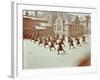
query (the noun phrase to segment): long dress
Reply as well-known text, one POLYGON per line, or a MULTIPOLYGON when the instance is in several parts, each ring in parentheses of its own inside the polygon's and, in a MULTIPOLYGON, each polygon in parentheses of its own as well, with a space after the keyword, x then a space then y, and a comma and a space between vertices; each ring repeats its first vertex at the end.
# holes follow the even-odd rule
POLYGON ((44 46, 48 45, 48 43, 46 39, 44 41, 44 46))
POLYGON ((71 46, 74 46, 73 41, 71 38, 70 43, 71 41, 71 46))
POLYGON ((62 51, 63 49, 61 41, 58 45, 60 45, 58 47, 58 51, 62 51))
POLYGON ((81 41, 85 42, 85 36, 83 36, 83 40, 81 41))
POLYGON ((80 40, 81 39, 77 38, 77 45, 80 44, 80 40))
POLYGON ((43 43, 41 37, 39 40, 39 45, 43 43))
POLYGON ((51 41, 51 43, 50 47, 54 47, 53 41, 51 41))

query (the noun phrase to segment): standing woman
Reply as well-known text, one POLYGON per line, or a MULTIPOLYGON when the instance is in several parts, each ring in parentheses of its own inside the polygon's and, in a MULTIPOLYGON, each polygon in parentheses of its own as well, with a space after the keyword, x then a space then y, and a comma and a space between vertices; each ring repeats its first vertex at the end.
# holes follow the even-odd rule
POLYGON ((75 49, 72 37, 70 40, 70 49, 72 45, 73 49, 74 47, 75 49))
POLYGON ((86 43, 85 36, 83 36, 82 39, 82 43, 86 44, 84 43, 86 43))
POLYGON ((52 40, 50 40, 50 46, 49 47, 51 52, 51 48, 52 48, 56 49, 54 45, 55 42, 52 40))
POLYGON ((59 51, 61 51, 65 52, 64 48, 63 50, 61 39, 60 42, 58 44, 58 54, 59 56, 59 51))
POLYGON ((70 36, 68 36, 68 40, 69 50, 71 47, 72 44, 73 46, 73 41, 72 41, 70 36))
POLYGON ((44 38, 44 47, 45 49, 48 44, 48 42, 46 38, 44 38))
POLYGON ((39 45, 43 43, 42 38, 43 37, 39 37, 38 42, 39 45))
POLYGON ((81 38, 77 37, 77 46, 80 45, 81 47, 80 39, 81 38))

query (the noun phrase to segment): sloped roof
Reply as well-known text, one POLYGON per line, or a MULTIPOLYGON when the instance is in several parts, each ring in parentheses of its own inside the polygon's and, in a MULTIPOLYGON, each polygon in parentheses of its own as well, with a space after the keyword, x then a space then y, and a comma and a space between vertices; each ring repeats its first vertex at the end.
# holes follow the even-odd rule
POLYGON ((24 16, 24 18, 28 18, 34 20, 46 21, 47 21, 47 19, 41 18, 36 17, 24 16))
POLYGON ((45 27, 37 26, 34 27, 37 29, 47 29, 45 27))
POLYGON ((40 23, 40 27, 41 26, 45 27, 52 26, 51 24, 47 23, 40 23))

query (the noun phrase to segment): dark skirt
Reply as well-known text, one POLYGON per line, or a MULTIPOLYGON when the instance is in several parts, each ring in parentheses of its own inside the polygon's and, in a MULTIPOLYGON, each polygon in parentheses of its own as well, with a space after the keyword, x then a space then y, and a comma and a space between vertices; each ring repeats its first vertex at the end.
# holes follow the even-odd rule
POLYGON ((77 41, 77 44, 80 44, 80 41, 77 41))
POLYGON ((50 47, 54 47, 54 45, 55 44, 51 43, 50 47))
POLYGON ((39 44, 42 44, 43 43, 41 39, 39 42, 39 44))
POLYGON ((60 45, 59 44, 58 50, 61 51, 63 50, 63 47, 60 45))
POLYGON ((48 45, 47 41, 46 43, 45 41, 44 45, 48 45))

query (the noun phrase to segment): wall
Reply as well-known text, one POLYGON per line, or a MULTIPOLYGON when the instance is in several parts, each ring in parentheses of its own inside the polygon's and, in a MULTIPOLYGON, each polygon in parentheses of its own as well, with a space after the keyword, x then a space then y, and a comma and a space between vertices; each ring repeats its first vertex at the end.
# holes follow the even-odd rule
MULTIPOLYGON (((11 58, 11 0, 0 0, 0 55, 1 53, 0 58, 0 80, 13 80, 9 77, 10 73, 10 71, 11 69, 10 70, 11 65, 10 67, 11 61, 10 62, 11 58)), ((100 5, 99 6, 100 1, 98 0, 33 0, 34 2, 34 3, 41 4, 55 4, 62 5, 67 3, 75 5, 77 5, 77 4, 81 6, 83 5, 84 6, 92 6, 97 7, 97 19, 98 23, 96 24, 99 26, 94 26, 97 28, 96 33, 97 36, 95 40, 96 40, 96 44, 100 44, 100 36, 99 38, 100 30, 100 5)), ((92 73, 82 74, 68 75, 58 76, 46 77, 48 76, 40 78, 26 79, 18 79, 21 80, 98 80, 100 79, 99 74, 100 76, 100 61, 99 63, 100 59, 100 45, 97 45, 96 47, 98 55, 97 54, 98 58, 98 62, 97 62, 98 64, 97 73, 92 73)), ((28 1, 32 1, 32 0, 28 0, 28 1)), ((16 78, 15 80, 17 80, 16 78)))

